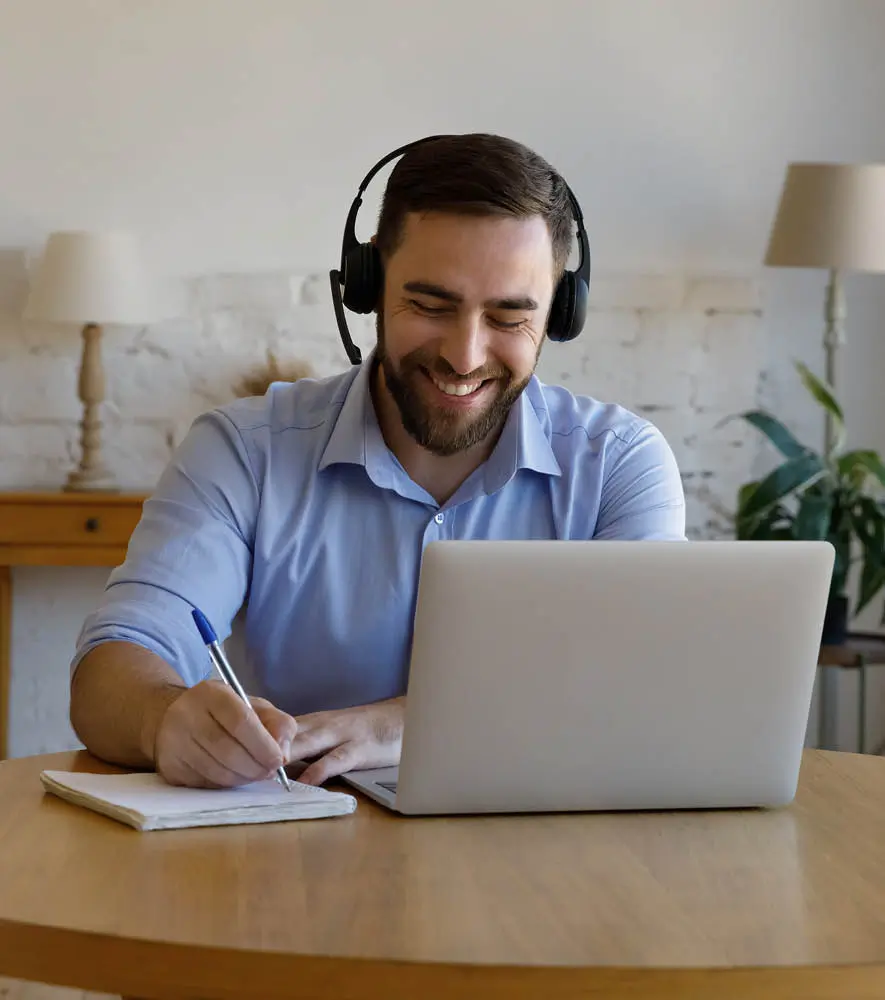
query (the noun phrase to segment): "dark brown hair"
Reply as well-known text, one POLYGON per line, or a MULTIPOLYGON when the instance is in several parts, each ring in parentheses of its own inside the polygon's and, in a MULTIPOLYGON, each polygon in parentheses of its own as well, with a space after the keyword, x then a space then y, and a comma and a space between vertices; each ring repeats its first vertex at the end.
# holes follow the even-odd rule
POLYGON ((562 178, 547 161, 525 146, 511 139, 489 134, 478 133, 440 137, 417 146, 403 155, 392 170, 383 197, 377 227, 376 244, 383 260, 396 251, 402 236, 405 217, 408 213, 434 211, 474 215, 502 215, 520 218, 541 215, 547 224, 551 237, 554 266, 554 280, 558 280, 567 264, 573 236, 573 218, 566 186, 562 178))

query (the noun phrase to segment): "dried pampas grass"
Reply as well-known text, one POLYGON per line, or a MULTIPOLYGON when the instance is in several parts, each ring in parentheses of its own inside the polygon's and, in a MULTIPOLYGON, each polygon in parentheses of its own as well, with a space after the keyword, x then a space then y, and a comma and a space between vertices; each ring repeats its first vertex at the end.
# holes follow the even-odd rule
POLYGON ((265 394, 272 382, 294 382, 302 378, 312 377, 314 373, 310 365, 306 362, 299 360, 286 361, 281 367, 274 353, 268 350, 266 364, 248 373, 234 389, 237 397, 260 396, 265 394))

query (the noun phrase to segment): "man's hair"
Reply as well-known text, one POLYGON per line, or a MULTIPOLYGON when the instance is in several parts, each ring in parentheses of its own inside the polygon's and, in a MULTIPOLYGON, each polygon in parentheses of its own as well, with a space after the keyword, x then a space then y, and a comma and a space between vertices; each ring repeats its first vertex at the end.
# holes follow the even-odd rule
POLYGON ((393 254, 401 240, 407 213, 432 211, 480 216, 493 215, 523 218, 539 215, 544 218, 551 236, 555 281, 560 278, 569 258, 573 235, 573 216, 565 182, 547 161, 527 147, 513 140, 495 135, 478 133, 440 137, 421 144, 404 154, 391 172, 382 201, 376 233, 376 244, 383 261, 393 254))

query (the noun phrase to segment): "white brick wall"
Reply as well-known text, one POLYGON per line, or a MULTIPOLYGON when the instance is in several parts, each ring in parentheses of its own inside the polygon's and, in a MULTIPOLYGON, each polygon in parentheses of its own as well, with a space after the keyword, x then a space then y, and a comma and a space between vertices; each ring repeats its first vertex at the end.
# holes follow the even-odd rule
MULTIPOLYGON (((765 358, 761 316, 754 283, 744 279, 620 276, 594 279, 590 314, 583 335, 570 345, 546 344, 539 369, 541 378, 629 406, 659 425, 675 450, 690 498, 689 527, 694 538, 729 530, 718 508, 730 508, 737 486, 749 476, 756 443, 738 423, 716 426, 729 413, 754 405, 765 358)), ((105 457, 123 486, 150 489, 174 447, 199 411, 234 398, 234 387, 272 351, 280 363, 305 359, 321 377, 348 366, 335 329, 325 274, 206 275, 185 282, 183 317, 143 329, 107 328, 102 346, 107 380, 104 440, 105 457)), ((13 309, 25 295, 23 285, 7 298, 0 325, 0 488, 58 488, 77 455, 80 406, 75 390, 80 341, 76 331, 18 322, 13 309)), ((353 336, 366 351, 373 341, 373 317, 348 316, 353 336)))
MULTIPOLYGON (((544 380, 625 404, 652 419, 669 438, 683 473, 688 500, 688 524, 691 537, 712 537, 729 533, 723 510, 731 509, 737 486, 749 477, 759 444, 737 421, 720 427, 724 416, 754 405, 766 356, 766 339, 755 282, 739 278, 624 275, 594 278, 587 327, 571 345, 546 344, 538 373, 544 380)), ((103 345, 107 383, 105 455, 123 486, 149 490, 195 415, 234 396, 233 387, 272 350, 280 361, 307 360, 319 376, 344 370, 348 364, 335 329, 326 274, 209 275, 184 282, 185 316, 147 329, 107 329, 103 345)), ((59 488, 77 455, 79 408, 75 381, 80 343, 77 331, 21 324, 17 319, 26 291, 23 267, 0 255, 0 489, 59 488)), ((19 755, 78 745, 67 723, 67 664, 80 622, 99 596, 107 571, 99 569, 21 569, 14 573, 12 753, 19 755)), ((373 317, 348 316, 352 334, 365 352, 374 341, 373 317)))

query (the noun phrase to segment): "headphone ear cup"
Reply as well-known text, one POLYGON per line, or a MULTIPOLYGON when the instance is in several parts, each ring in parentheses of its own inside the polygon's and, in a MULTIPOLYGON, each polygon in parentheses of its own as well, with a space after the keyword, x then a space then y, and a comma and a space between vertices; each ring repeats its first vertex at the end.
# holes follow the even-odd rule
POLYGON ((583 328, 586 316, 589 292, 586 282, 574 272, 565 271, 557 287, 551 307, 547 333, 549 338, 557 342, 567 342, 576 338, 583 328))
POLYGON ((364 243, 356 246, 347 253, 345 259, 344 280, 342 284, 342 301, 349 310, 362 314, 371 313, 376 307, 381 287, 382 267, 378 250, 373 243, 364 243))
POLYGON ((571 320, 574 310, 574 272, 565 271, 559 281, 551 305, 547 328, 547 337, 553 341, 560 342, 570 339, 571 320))
POLYGON ((579 275, 574 275, 574 301, 568 339, 571 340, 577 337, 584 327, 587 313, 589 296, 589 287, 586 281, 579 275))

